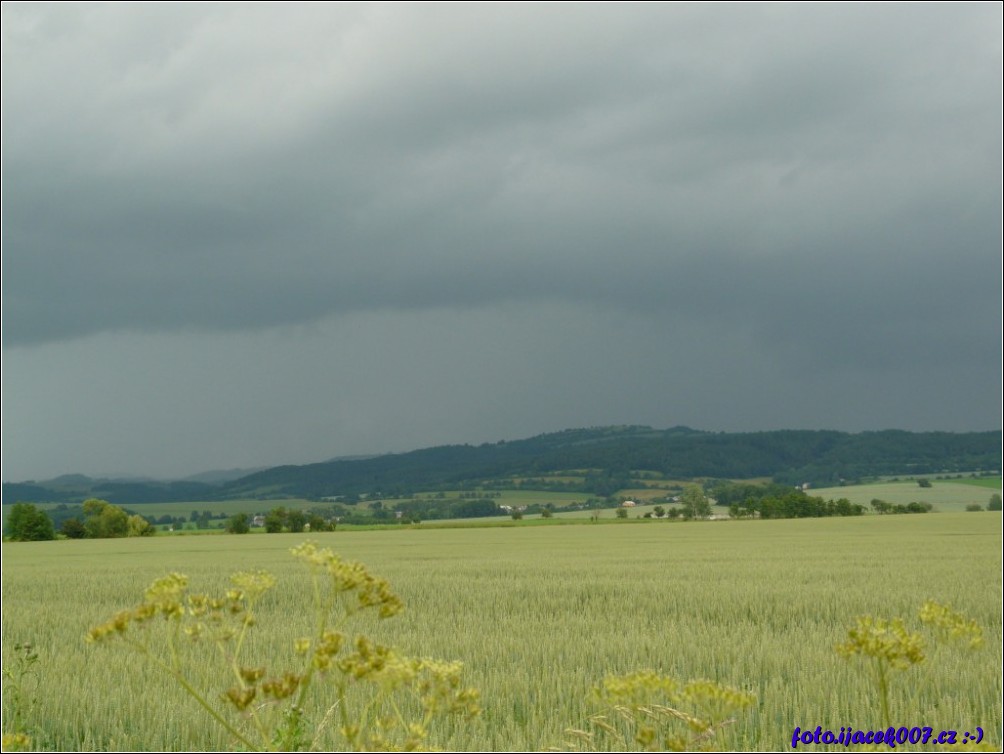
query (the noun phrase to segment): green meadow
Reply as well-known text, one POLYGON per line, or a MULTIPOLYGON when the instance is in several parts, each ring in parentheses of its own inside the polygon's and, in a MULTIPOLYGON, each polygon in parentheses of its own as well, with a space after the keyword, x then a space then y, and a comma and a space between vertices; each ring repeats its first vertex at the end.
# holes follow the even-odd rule
MULTIPOLYGON (((722 734, 722 747, 741 750, 789 750, 793 728, 879 728, 879 699, 867 665, 838 657, 833 646, 844 639, 856 616, 901 617, 915 627, 919 605, 929 599, 949 604, 983 626, 987 645, 976 651, 948 643, 928 644, 926 661, 891 678, 890 704, 895 724, 965 731, 981 725, 989 740, 1002 742, 1001 514, 965 513, 767 521, 676 522, 632 519, 622 523, 606 512, 597 524, 471 528, 403 527, 317 534, 312 538, 386 578, 408 606, 404 614, 384 622, 366 621, 357 629, 413 655, 463 660, 466 682, 481 689, 484 713, 476 722, 442 728, 432 743, 455 750, 541 750, 562 744, 564 729, 580 725, 593 710, 588 691, 606 675, 647 668, 682 679, 707 678, 755 693, 757 704, 722 734)), ((281 670, 294 640, 308 630, 311 618, 308 579, 287 551, 305 539, 303 534, 253 534, 4 544, 2 637, 5 668, 17 643, 31 642, 39 654, 36 674, 23 681, 36 703, 25 711, 34 746, 51 750, 227 750, 235 744, 174 684, 124 647, 85 645, 86 630, 138 601, 152 580, 174 570, 189 575, 194 592, 222 590, 230 572, 262 567, 277 576, 278 586, 264 598, 250 648, 255 662, 281 670)), ((193 657, 198 682, 221 692, 230 682, 211 654, 193 657)), ((12 714, 9 695, 4 696, 4 720, 12 714)))
POLYGON ((1002 485, 1002 481, 1000 476, 994 477, 964 477, 951 479, 950 483, 964 484, 982 487, 1000 492, 1002 485))
POLYGON ((931 478, 931 487, 920 487, 916 481, 893 481, 859 485, 807 490, 808 494, 829 499, 847 498, 851 503, 862 504, 870 511, 870 500, 879 499, 892 504, 907 504, 911 502, 931 503, 937 512, 964 511, 967 505, 978 504, 986 508, 992 494, 1001 494, 1001 477, 940 480, 931 478))

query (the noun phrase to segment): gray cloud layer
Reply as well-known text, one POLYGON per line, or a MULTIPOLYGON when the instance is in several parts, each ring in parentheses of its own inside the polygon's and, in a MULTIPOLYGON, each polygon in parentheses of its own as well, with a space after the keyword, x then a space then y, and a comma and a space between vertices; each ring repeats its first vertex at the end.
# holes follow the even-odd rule
POLYGON ((3 336, 8 355, 106 333, 175 334, 251 332, 376 314, 574 309, 593 324, 620 312, 650 334, 666 328, 690 344, 741 337, 766 357, 874 368, 930 366, 931 353, 1000 386, 1001 14, 1000 4, 902 5, 262 5, 3 5, 3 336))

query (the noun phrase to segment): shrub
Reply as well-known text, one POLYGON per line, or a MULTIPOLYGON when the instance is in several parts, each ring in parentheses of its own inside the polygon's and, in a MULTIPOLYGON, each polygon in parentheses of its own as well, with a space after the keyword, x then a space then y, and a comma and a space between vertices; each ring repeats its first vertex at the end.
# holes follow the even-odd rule
POLYGON ((228 519, 225 529, 228 533, 239 534, 247 534, 250 530, 250 520, 248 514, 244 513, 238 513, 228 519))
POLYGON ((286 522, 290 532, 299 533, 303 532, 308 519, 304 512, 297 510, 291 510, 287 515, 286 522))
POLYGON ((278 533, 282 531, 286 521, 287 513, 285 507, 280 507, 270 510, 266 515, 264 521, 264 526, 267 533, 278 533))
POLYGON ((138 515, 131 515, 128 519, 128 536, 151 536, 155 534, 156 530, 155 526, 142 516, 138 515))
POLYGON ((121 508, 103 500, 92 498, 83 502, 83 510, 86 515, 84 526, 86 536, 90 538, 107 538, 124 537, 128 535, 130 530, 128 514, 121 508))
POLYGON ((7 521, 7 531, 10 538, 16 541, 41 541, 55 539, 55 533, 52 521, 46 513, 30 503, 19 502, 13 505, 7 521))
POLYGON ((75 539, 84 538, 86 535, 86 530, 82 522, 76 518, 71 518, 64 521, 60 529, 61 533, 68 538, 75 539))
POLYGON ((307 519, 307 524, 311 532, 315 532, 332 531, 332 526, 323 517, 313 512, 307 519))

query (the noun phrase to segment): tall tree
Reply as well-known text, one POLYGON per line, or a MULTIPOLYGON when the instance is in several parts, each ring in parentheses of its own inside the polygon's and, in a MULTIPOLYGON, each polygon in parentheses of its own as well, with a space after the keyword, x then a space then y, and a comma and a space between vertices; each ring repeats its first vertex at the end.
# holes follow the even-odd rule
POLYGON ((307 516, 303 511, 297 510, 290 510, 286 517, 286 522, 290 532, 303 532, 307 521, 307 516))
POLYGON ((286 522, 287 514, 285 507, 278 507, 269 511, 266 515, 264 521, 265 530, 269 533, 277 533, 281 532, 286 522))
POLYGON ((11 539, 17 541, 39 541, 56 539, 53 523, 47 514, 32 504, 20 502, 15 504, 12 508, 7 521, 7 532, 11 539))
POLYGON ((229 518, 225 528, 227 532, 235 534, 247 534, 250 530, 250 520, 247 513, 238 513, 229 518))
POLYGON ((83 502, 83 510, 87 517, 84 523, 87 538, 111 538, 129 536, 129 516, 123 509, 104 500, 92 498, 83 502))
POLYGON ((683 515, 686 519, 703 518, 708 518, 711 514, 711 508, 709 500, 699 485, 694 484, 686 486, 681 496, 681 504, 683 515))

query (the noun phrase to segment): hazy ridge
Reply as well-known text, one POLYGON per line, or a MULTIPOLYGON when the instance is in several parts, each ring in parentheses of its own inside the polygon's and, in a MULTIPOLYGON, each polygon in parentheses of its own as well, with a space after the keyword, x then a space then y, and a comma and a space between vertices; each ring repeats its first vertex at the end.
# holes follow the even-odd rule
POLYGON ((746 433, 716 433, 681 427, 662 429, 634 425, 565 430, 525 439, 475 445, 444 445, 395 454, 337 459, 319 463, 277 466, 234 477, 223 472, 209 472, 182 480, 92 479, 83 475, 65 475, 44 482, 3 483, 3 504, 19 501, 73 503, 94 496, 118 503, 136 504, 172 501, 291 497, 315 498, 366 493, 393 495, 433 489, 507 485, 515 478, 538 478, 574 470, 580 481, 568 484, 599 494, 645 472, 679 480, 698 477, 737 478, 768 477, 780 483, 826 485, 890 474, 946 473, 1001 469, 1001 431, 963 433, 887 431, 852 433, 834 431, 787 430, 746 433))

